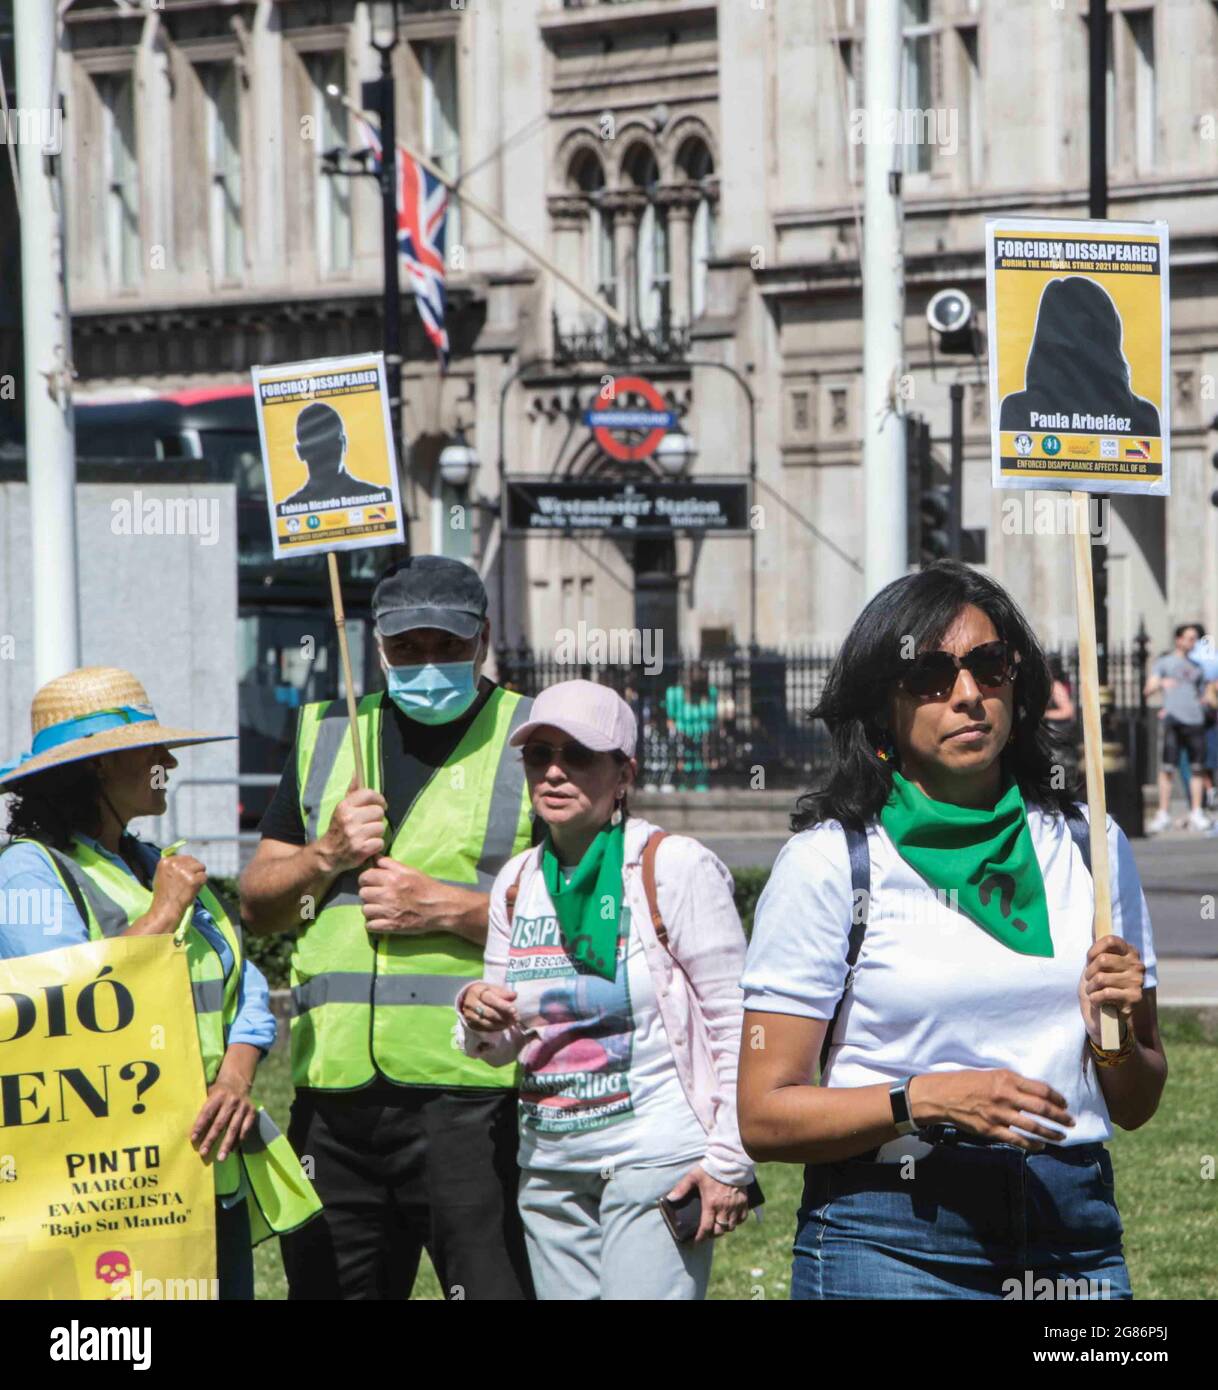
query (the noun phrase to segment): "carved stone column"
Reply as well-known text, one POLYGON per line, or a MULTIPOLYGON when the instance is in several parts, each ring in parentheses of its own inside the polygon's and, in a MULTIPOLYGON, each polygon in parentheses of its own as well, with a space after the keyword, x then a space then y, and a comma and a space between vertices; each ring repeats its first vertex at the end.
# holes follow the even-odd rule
POLYGON ((639 222, 646 203, 645 195, 635 191, 622 191, 606 194, 603 205, 614 217, 614 245, 615 271, 618 289, 617 306, 631 324, 638 322, 637 284, 637 238, 639 222))
MULTIPOLYGON (((552 231, 553 260, 565 271, 582 283, 588 278, 587 242, 589 219, 588 200, 577 195, 564 194, 548 197, 547 204, 552 231)), ((555 281, 553 288, 555 312, 563 323, 577 315, 586 317, 590 307, 561 282, 555 281)))
POLYGON ((685 327, 690 323, 692 316, 692 294, 691 229, 693 216, 699 197, 697 188, 681 185, 661 189, 658 196, 666 212, 668 231, 669 275, 669 311, 673 326, 685 327))

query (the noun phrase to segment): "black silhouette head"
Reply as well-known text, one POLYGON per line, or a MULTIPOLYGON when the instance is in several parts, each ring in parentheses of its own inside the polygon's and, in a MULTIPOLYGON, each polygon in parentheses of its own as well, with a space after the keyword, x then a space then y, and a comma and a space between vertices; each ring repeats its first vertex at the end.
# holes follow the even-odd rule
POLYGON ((296 423, 296 446, 298 455, 313 474, 314 469, 324 473, 336 470, 343 458, 347 443, 341 417, 331 406, 317 401, 301 410, 296 423))
POLYGON ((1042 293, 1035 337, 1027 365, 1027 389, 1063 393, 1064 379, 1072 381, 1081 370, 1086 374, 1079 387, 1083 400, 1087 391, 1099 392, 1106 404, 1114 401, 1122 403, 1129 390, 1129 367, 1122 353, 1122 326, 1115 305, 1104 289, 1081 275, 1052 280, 1042 293))

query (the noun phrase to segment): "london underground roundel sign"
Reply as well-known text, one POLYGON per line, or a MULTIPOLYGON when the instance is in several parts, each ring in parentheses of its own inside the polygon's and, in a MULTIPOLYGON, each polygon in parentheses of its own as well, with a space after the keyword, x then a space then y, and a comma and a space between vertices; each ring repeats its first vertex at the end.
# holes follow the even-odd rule
POLYGON ((677 416, 668 409, 661 393, 652 383, 640 377, 614 377, 598 392, 594 408, 585 413, 585 421, 592 429, 594 437, 607 455, 621 462, 636 462, 650 457, 665 434, 673 428, 677 416), (625 406, 625 399, 632 395, 639 397, 646 403, 645 408, 625 406))

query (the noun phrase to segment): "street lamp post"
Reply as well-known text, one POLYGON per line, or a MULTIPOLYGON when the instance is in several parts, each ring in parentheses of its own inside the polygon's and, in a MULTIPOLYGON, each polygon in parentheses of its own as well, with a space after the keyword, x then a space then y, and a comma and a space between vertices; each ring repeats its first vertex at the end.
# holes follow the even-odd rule
MULTIPOLYGON (((475 481, 482 462, 474 446, 467 441, 463 424, 458 424, 455 435, 439 454, 438 470, 443 483, 463 494, 465 507, 494 519, 500 516, 500 504, 497 500, 478 496, 475 487, 475 481)), ((471 546, 470 563, 481 569, 485 540, 480 522, 477 544, 471 546)), ((502 539, 499 546, 502 552, 502 539)))
POLYGON ((471 487, 481 462, 475 449, 466 439, 463 426, 459 426, 453 440, 440 452, 438 465, 442 480, 451 487, 458 489, 471 487))
POLYGON ((691 466, 698 455, 694 440, 687 434, 677 429, 662 436, 654 452, 655 461, 666 475, 672 478, 680 478, 691 466))
POLYGON ((395 449, 401 457, 402 441, 402 372, 397 193, 397 156, 395 98, 392 56, 398 42, 398 0, 379 0, 371 5, 371 43, 380 55, 380 78, 367 86, 375 89, 375 107, 379 116, 382 155, 379 180, 382 205, 384 289, 383 294, 383 345, 390 410, 395 449))

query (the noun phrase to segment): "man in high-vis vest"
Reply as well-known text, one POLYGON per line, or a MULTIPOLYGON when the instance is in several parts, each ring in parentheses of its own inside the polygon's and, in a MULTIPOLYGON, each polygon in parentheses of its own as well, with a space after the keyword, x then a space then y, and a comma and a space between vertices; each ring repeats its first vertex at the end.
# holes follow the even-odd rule
POLYGON ((515 1074, 466 1057, 454 1037, 454 997, 481 973, 490 886, 503 863, 530 843, 531 823, 522 763, 508 740, 533 703, 479 675, 491 645, 486 592, 474 569, 456 560, 421 555, 401 564, 377 584, 372 604, 387 689, 363 696, 357 711, 366 787, 357 790, 347 702, 338 699, 301 708, 293 755, 261 825, 262 842, 240 881, 243 917, 251 933, 295 932, 291 1050, 296 1095, 288 1137, 299 1154, 309 1156, 323 1217, 281 1243, 291 1299, 409 1298, 425 1247, 448 1299, 520 1299, 534 1296, 517 1205, 515 1074))

